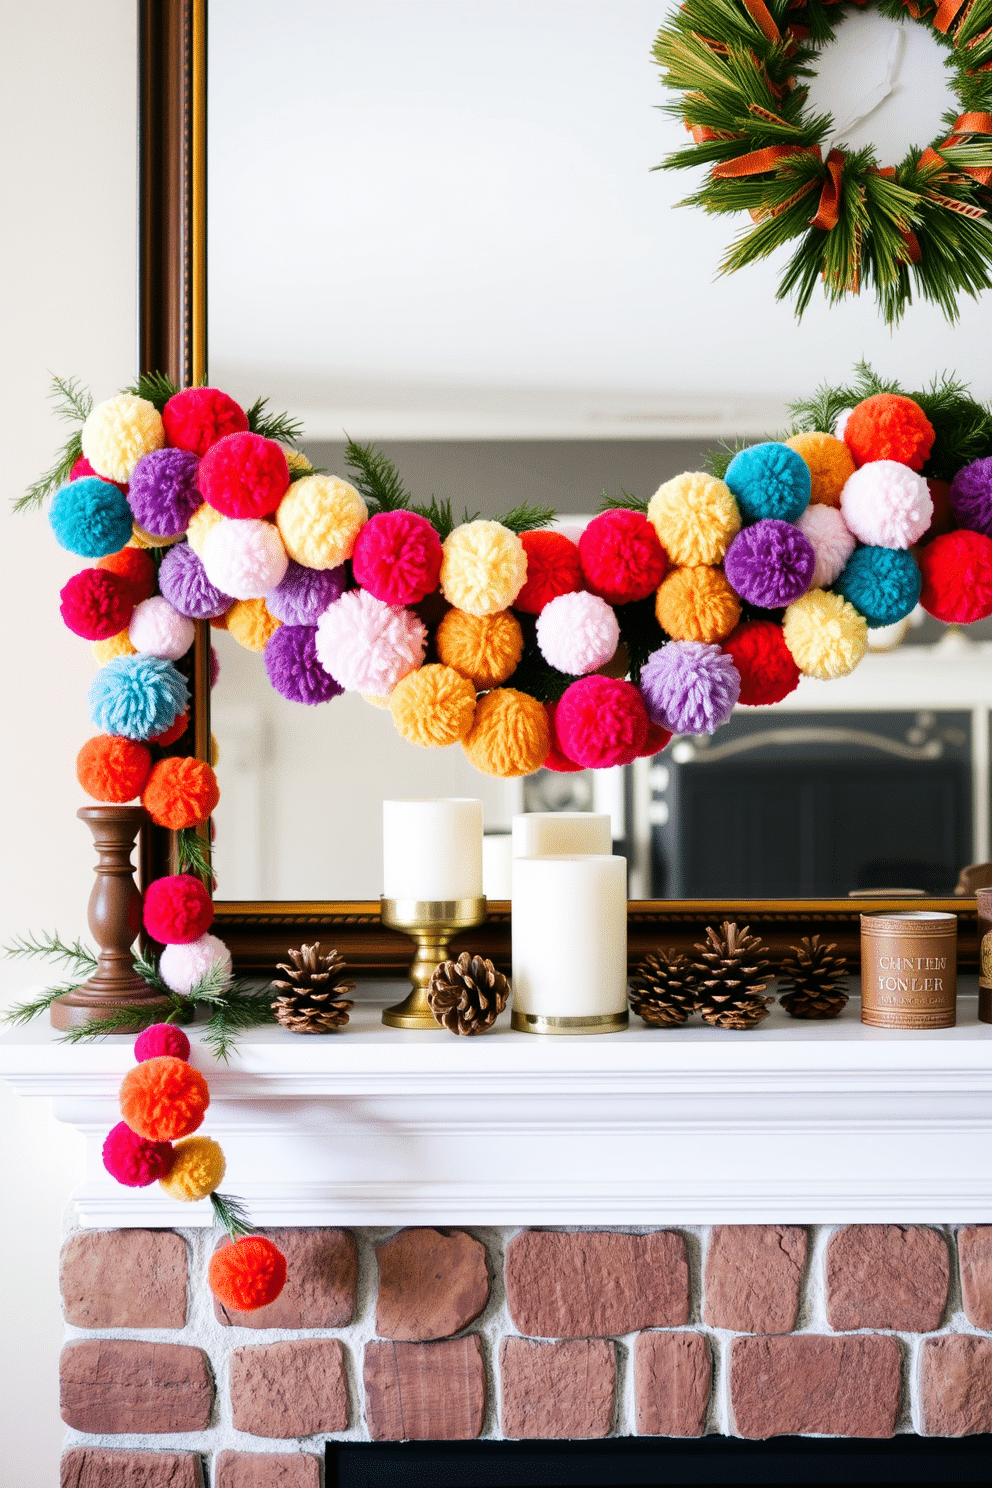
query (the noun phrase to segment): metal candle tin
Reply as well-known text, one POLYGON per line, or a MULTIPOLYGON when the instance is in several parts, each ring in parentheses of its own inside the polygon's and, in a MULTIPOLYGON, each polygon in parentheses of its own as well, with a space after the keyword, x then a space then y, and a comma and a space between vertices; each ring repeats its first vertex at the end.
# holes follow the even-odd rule
POLYGON ((976 891, 979 949, 979 997, 978 1016, 980 1021, 992 1024, 992 888, 980 888, 976 891))
POLYGON ((862 914, 861 919, 861 949, 862 1023, 893 1029, 929 1030, 953 1027, 956 1020, 956 978, 957 916, 952 913, 920 910, 899 914, 862 914))

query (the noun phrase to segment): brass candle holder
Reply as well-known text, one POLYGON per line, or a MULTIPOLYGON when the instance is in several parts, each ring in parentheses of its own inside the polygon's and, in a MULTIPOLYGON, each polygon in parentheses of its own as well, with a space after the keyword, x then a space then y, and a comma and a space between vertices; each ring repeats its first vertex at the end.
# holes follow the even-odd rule
POLYGON ((408 933, 418 946, 410 967, 411 992, 403 1001, 386 1009, 382 1016, 383 1024, 393 1028, 443 1031, 442 1026, 435 1020, 427 999, 427 991, 434 971, 439 963, 447 959, 450 940, 458 932, 480 924, 486 919, 486 898, 479 896, 447 901, 381 898, 381 918, 383 924, 408 933))

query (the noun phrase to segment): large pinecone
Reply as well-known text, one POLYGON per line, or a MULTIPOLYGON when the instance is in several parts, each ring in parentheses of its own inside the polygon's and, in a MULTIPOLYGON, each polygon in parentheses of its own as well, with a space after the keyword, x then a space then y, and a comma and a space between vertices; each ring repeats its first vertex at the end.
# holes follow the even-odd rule
POLYGON ((698 978, 697 1004, 705 1021, 714 1026, 731 1029, 750 1029, 768 1015, 768 1006, 775 999, 762 996, 767 984, 767 947, 745 927, 741 931, 735 923, 724 922, 719 931, 709 926, 706 931, 707 943, 695 946, 700 958, 692 967, 698 978))
POLYGON ((337 949, 321 956, 318 944, 288 950, 291 965, 279 964, 278 969, 286 973, 289 980, 274 980, 271 985, 280 992, 271 1005, 277 1021, 292 1032, 310 1034, 331 1032, 347 1024, 349 1011, 355 1005, 345 995, 354 990, 355 982, 345 979, 346 964, 337 949))
POLYGON ((633 1011, 649 1025, 662 1026, 684 1024, 696 1007, 698 977, 685 954, 660 950, 648 955, 638 966, 630 978, 630 1004, 633 1011))
POLYGON ((489 960, 463 951, 456 961, 442 961, 434 972, 428 989, 427 998, 436 1021, 453 1033, 471 1035, 485 1031, 505 1009, 510 990, 509 980, 489 960))
POLYGON ((790 948, 790 953, 782 962, 780 973, 783 991, 780 1001, 791 1017, 810 1019, 826 1019, 838 1016, 849 1000, 846 989, 848 982, 846 957, 834 954, 837 945, 823 943, 819 935, 802 938, 799 946, 790 948))

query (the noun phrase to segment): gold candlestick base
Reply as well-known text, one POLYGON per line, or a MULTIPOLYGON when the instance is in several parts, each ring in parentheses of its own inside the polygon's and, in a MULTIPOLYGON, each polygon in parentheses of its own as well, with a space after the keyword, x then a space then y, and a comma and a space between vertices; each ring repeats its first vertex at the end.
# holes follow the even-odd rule
POLYGON ((449 901, 420 901, 412 899, 381 899, 381 919, 386 926, 406 931, 416 943, 417 949, 410 968, 411 993, 400 1003, 386 1009, 382 1016, 383 1025, 395 1028, 444 1031, 434 1017, 427 1000, 427 992, 434 970, 447 956, 450 940, 459 931, 482 923, 486 917, 486 898, 480 896, 449 901))

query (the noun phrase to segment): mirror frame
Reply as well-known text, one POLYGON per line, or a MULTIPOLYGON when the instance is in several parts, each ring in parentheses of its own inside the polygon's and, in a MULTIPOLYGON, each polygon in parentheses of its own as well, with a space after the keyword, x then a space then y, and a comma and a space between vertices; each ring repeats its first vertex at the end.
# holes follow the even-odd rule
MULTIPOLYGON (((165 371, 182 387, 204 380, 207 366, 206 307, 207 229, 206 210, 207 0, 139 0, 139 371, 165 371)), ((404 976, 410 961, 410 939, 382 925, 378 901, 216 901, 214 928, 231 950, 239 973, 269 973, 288 945, 305 937, 335 944, 352 967, 366 976, 404 976)), ((631 965, 660 945, 688 951, 702 938, 707 925, 728 918, 746 922, 768 942, 775 964, 802 935, 824 933, 856 967, 860 959, 860 918, 866 900, 630 901, 628 913, 628 952, 631 965)), ((193 718, 188 734, 191 753, 206 761, 210 755, 209 624, 199 622, 192 660, 193 718)), ((486 924, 470 933, 471 947, 510 969, 510 906, 506 901, 491 902, 486 924)), ((959 914, 959 965, 968 970, 978 966, 977 908, 974 898, 926 899, 927 906, 959 914)), ((142 832, 141 862, 142 883, 176 870, 173 834, 151 825, 142 832)), ((872 911, 905 911, 906 899, 871 899, 872 911)))

